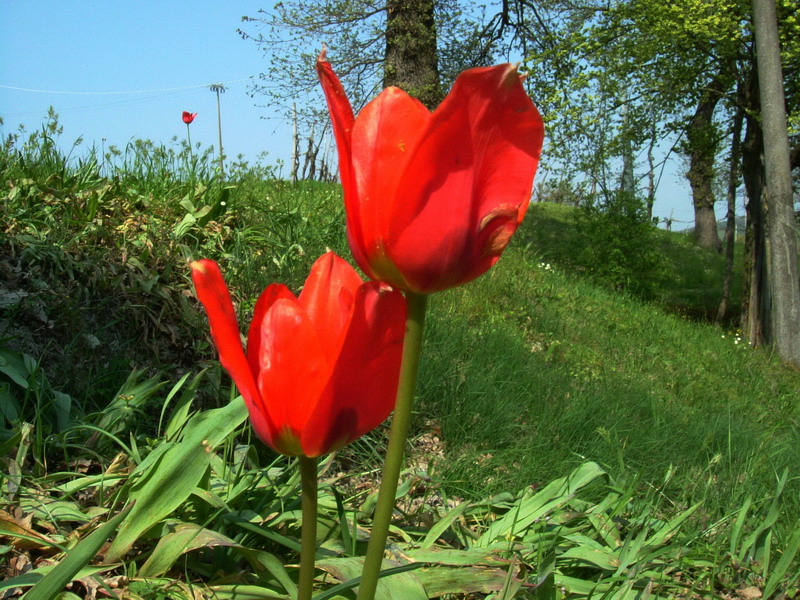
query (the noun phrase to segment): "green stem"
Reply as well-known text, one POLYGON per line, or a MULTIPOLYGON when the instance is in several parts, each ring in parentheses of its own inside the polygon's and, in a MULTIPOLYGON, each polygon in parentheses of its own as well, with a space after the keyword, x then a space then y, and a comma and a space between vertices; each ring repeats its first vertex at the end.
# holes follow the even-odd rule
POLYGON ((421 353, 424 324, 427 302, 427 295, 408 292, 406 296, 408 305, 406 328, 396 403, 389 438, 388 445, 379 493, 374 516, 372 530, 366 554, 357 600, 372 600, 376 590, 391 519, 394 510, 396 493, 403 462, 404 454, 414 399, 414 393, 421 353))
POLYGON ((316 542, 317 516, 317 459, 301 456, 299 460, 301 472, 301 493, 302 515, 301 550, 301 557, 298 592, 297 600, 311 600, 315 570, 316 542))

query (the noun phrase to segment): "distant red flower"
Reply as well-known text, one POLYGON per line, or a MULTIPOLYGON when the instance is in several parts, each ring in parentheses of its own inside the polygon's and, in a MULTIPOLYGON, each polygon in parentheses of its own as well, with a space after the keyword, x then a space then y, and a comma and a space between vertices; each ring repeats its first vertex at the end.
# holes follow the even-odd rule
POLYGON ((348 239, 355 261, 370 277, 415 293, 430 293, 461 285, 486 272, 499 258, 527 211, 543 138, 543 120, 527 94, 514 64, 466 70, 457 78, 449 95, 433 113, 412 97, 396 87, 387 88, 355 117, 339 80, 322 52, 316 65, 327 100, 339 154, 339 165, 346 209, 348 239))
POLYGON ((182 115, 182 119, 184 123, 189 124, 193 122, 198 113, 191 113, 187 111, 183 111, 182 115))
POLYGON ((273 284, 266 288, 256 303, 244 353, 239 328, 230 295, 216 262, 204 259, 190 264, 197 294, 208 315, 212 336, 224 368, 228 371, 245 400, 254 430, 259 438, 278 452, 289 455, 314 457, 331 452, 353 441, 376 427, 388 417, 395 404, 405 325, 406 303, 401 291, 375 281, 363 282, 351 265, 330 251, 316 261, 298 298, 285 285, 273 284))

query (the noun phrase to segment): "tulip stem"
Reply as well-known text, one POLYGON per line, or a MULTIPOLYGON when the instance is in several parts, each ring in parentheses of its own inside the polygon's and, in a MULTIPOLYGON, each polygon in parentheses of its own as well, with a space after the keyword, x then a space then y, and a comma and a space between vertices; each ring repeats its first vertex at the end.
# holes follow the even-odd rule
POLYGON ((311 600, 315 570, 316 544, 317 514, 317 459, 300 455, 299 459, 301 474, 301 494, 302 516, 301 547, 301 558, 299 575, 297 600, 311 600))
POLYGON ((428 295, 406 292, 408 310, 404 343, 396 403, 389 438, 382 478, 358 593, 357 600, 373 600, 376 590, 391 519, 394 509, 397 489, 402 466, 414 400, 414 393, 421 353, 424 324, 428 295))

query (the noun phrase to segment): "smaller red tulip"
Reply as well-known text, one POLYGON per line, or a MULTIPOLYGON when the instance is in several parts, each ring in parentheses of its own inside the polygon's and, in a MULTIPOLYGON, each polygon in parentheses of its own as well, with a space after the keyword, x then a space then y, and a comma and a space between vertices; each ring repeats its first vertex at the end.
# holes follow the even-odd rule
POLYGON ((182 115, 182 119, 184 123, 189 124, 193 122, 198 113, 191 113, 187 111, 183 111, 182 115))
POLYGON ((395 403, 405 327, 406 305, 402 293, 386 284, 373 281, 365 283, 346 261, 329 252, 316 261, 301 293, 296 298, 285 285, 273 284, 266 288, 256 303, 244 352, 231 298, 216 262, 202 259, 191 264, 193 278, 198 296, 208 315, 213 340, 219 352, 222 365, 228 371, 245 400, 254 430, 260 439, 277 451, 286 455, 315 457, 338 449, 375 428, 388 417, 395 403))

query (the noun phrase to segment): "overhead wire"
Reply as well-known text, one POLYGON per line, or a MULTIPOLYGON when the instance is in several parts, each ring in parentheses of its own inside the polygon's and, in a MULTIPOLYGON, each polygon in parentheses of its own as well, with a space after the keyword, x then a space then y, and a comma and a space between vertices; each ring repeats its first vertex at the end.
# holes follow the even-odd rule
MULTIPOLYGON (((119 106, 162 98, 177 96, 187 91, 208 88, 212 85, 221 85, 226 86, 251 80, 249 78, 243 78, 219 83, 144 90, 112 91, 100 91, 96 92, 80 91, 66 91, 25 88, 0 84, 0 89, 30 93, 81 96, 130 96, 147 94, 146 97, 120 99, 108 102, 75 105, 59 107, 58 112, 62 113, 81 110, 119 106)), ((2 115, 8 119, 40 114, 39 110, 32 110, 2 115)))
POLYGON ((19 87, 0 84, 0 88, 31 93, 39 93, 59 95, 118 95, 145 94, 180 91, 194 89, 206 88, 212 85, 228 85, 250 80, 250 78, 244 78, 220 83, 217 82, 205 84, 168 88, 141 90, 115 91, 70 91, 48 90, 19 87))

